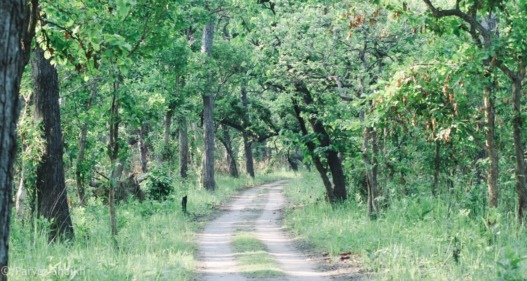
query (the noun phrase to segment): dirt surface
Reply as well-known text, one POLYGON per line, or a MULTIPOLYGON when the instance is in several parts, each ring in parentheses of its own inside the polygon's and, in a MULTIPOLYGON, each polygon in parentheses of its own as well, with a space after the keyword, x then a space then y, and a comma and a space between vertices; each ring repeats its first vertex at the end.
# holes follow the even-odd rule
POLYGON ((206 225, 203 231, 198 238, 198 280, 214 281, 227 280, 231 281, 246 280, 274 280, 299 281, 360 280, 363 276, 360 272, 358 267, 352 263, 334 262, 323 255, 310 252, 306 244, 292 238, 285 232, 281 225, 282 212, 285 205, 285 200, 282 191, 285 181, 275 181, 246 190, 238 196, 228 205, 223 206, 224 212, 206 225), (267 251, 276 261, 284 275, 279 277, 254 277, 249 273, 240 272, 236 258, 236 254, 231 245, 232 238, 237 231, 252 232, 264 244, 267 251))

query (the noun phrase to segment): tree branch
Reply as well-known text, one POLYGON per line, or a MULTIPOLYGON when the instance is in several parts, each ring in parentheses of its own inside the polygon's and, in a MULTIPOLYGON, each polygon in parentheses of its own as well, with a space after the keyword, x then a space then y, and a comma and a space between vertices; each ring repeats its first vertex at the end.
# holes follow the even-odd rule
POLYGON ((473 17, 468 14, 461 11, 459 7, 459 1, 456 1, 456 8, 454 9, 444 10, 438 9, 432 4, 430 0, 422 0, 426 5, 435 18, 440 18, 452 16, 457 17, 468 23, 472 27, 478 31, 482 35, 487 43, 490 38, 490 32, 481 24, 473 17))

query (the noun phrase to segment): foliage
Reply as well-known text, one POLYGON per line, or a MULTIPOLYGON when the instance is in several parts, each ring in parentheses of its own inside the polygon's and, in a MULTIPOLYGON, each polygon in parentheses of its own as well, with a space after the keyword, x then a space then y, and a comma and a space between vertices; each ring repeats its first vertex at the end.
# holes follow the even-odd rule
POLYGON ((110 229, 105 221, 109 221, 107 208, 100 199, 91 198, 84 207, 72 208, 72 217, 76 233, 76 239, 66 244, 49 244, 45 229, 46 221, 37 221, 41 225, 37 228, 29 227, 21 221, 15 220, 10 242, 11 247, 10 280, 40 280, 44 279, 63 280, 107 280, 128 279, 191 280, 195 277, 194 242, 204 219, 214 211, 216 206, 228 200, 235 193, 248 186, 287 176, 286 172, 253 179, 242 177, 236 179, 218 178, 219 189, 213 194, 197 188, 197 182, 183 183, 173 182, 175 195, 162 202, 151 200, 141 202, 134 200, 118 205, 117 215, 120 232, 118 237, 120 248, 115 248, 113 242, 109 239, 110 229), (179 197, 187 193, 189 197, 188 209, 190 216, 181 213, 179 197), (185 184, 193 187, 188 189, 185 184))
POLYGON ((495 280, 523 280, 527 271, 527 265, 522 257, 525 252, 525 227, 517 224, 513 216, 508 215, 503 209, 499 210, 499 218, 493 226, 488 227, 486 214, 471 216, 471 211, 448 196, 436 198, 427 195, 426 185, 421 185, 416 195, 398 199, 392 199, 389 207, 384 209, 378 220, 371 222, 365 214, 365 203, 361 200, 351 199, 344 206, 332 207, 323 200, 320 181, 313 173, 303 173, 296 180, 291 182, 285 191, 294 208, 286 213, 285 224, 296 235, 315 246, 316 250, 329 253, 333 258, 338 259, 341 253, 352 252, 364 268, 372 273, 371 277, 375 280, 495 280))
POLYGON ((145 181, 144 185, 149 197, 153 200, 161 201, 166 200, 169 195, 173 192, 173 179, 169 176, 167 172, 162 169, 155 169, 150 172, 145 181))

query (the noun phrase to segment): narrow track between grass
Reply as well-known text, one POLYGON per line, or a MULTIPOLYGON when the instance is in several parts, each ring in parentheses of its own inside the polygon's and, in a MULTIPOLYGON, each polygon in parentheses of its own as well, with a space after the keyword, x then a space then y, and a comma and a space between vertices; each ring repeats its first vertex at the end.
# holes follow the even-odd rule
POLYGON ((320 266, 296 247, 293 239, 288 236, 282 228, 280 222, 285 201, 282 191, 284 185, 287 181, 282 180, 261 185, 247 190, 236 196, 229 205, 223 206, 224 212, 206 225, 203 231, 198 238, 198 280, 212 281, 227 280, 231 281, 244 280, 266 280, 307 281, 342 280, 341 278, 334 276, 334 272, 320 270, 320 266))

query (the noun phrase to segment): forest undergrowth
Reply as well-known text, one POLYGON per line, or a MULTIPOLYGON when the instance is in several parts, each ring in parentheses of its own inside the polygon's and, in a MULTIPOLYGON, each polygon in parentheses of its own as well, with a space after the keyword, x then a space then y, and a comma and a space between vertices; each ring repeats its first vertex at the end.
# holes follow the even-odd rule
POLYGON ((291 206, 285 216, 285 224, 291 232, 313 245, 317 251, 326 252, 334 259, 339 259, 340 254, 357 256, 361 266, 367 277, 376 280, 527 280, 527 234, 525 226, 518 225, 515 215, 506 213, 499 209, 491 214, 483 212, 477 214, 467 206, 467 201, 448 193, 434 197, 429 191, 417 189, 412 195, 391 198, 390 204, 381 209, 380 214, 376 220, 370 220, 365 202, 358 189, 352 193, 349 200, 337 206, 332 206, 324 200, 325 196, 320 177, 312 173, 303 173, 286 187, 285 191, 291 206))
POLYGON ((76 239, 62 243, 49 243, 45 221, 33 220, 22 221, 13 219, 13 225, 10 243, 10 259, 9 280, 192 280, 196 265, 194 257, 196 249, 196 236, 208 215, 215 211, 216 207, 244 188, 287 176, 287 174, 278 172, 259 176, 253 179, 247 177, 233 178, 222 176, 217 178, 218 188, 212 193, 201 188, 197 188, 198 182, 179 182, 179 178, 174 177, 172 184, 174 191, 165 201, 148 200, 140 202, 134 198, 117 205, 117 220, 119 232, 115 239, 111 237, 108 206, 100 199, 90 198, 85 207, 71 207, 76 239), (188 194, 188 215, 183 213, 181 207, 181 198, 188 194))

